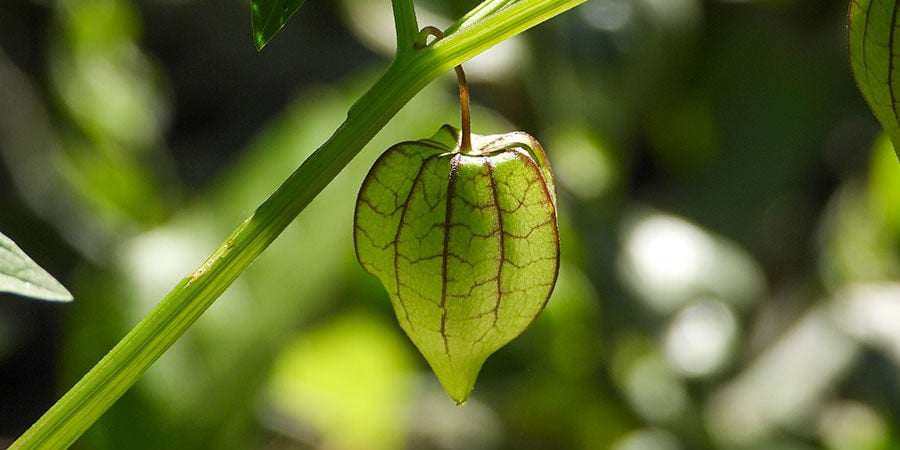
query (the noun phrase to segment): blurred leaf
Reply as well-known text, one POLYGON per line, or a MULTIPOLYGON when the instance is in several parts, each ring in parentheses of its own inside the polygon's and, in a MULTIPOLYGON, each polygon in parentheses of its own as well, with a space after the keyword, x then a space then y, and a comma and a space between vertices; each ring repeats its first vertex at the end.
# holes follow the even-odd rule
MULTIPOLYGON (((72 211, 67 214, 51 212, 46 216, 64 218, 58 226, 65 230, 71 230, 74 217, 80 218, 92 235, 91 243, 79 245, 99 254, 105 252, 92 242, 104 242, 108 250, 122 233, 130 233, 161 222, 179 187, 171 171, 170 153, 166 151, 164 137, 170 114, 170 104, 165 78, 156 62, 145 53, 138 43, 141 25, 140 14, 133 2, 126 0, 71 0, 57 10, 48 42, 47 66, 49 87, 60 113, 61 127, 47 120, 50 136, 39 165, 26 168, 36 182, 25 179, 24 186, 50 182, 56 187, 51 194, 57 204, 65 202, 72 211)), ((23 147, 17 151, 33 154, 39 152, 29 147, 23 147)))
POLYGON ((900 236, 900 204, 896 200, 896 193, 900 191, 900 173, 897 169, 897 160, 889 139, 886 135, 882 135, 873 143, 869 166, 868 194, 873 212, 883 221, 885 226, 896 236, 900 236))
POLYGON ((69 302, 73 299, 72 295, 57 281, 24 253, 11 239, 0 233, 0 291, 13 293, 38 299, 69 302))
POLYGON ((165 80, 155 62, 144 53, 138 43, 141 25, 136 6, 125 0, 94 1, 72 0, 58 14, 58 31, 49 43, 48 63, 54 92, 65 112, 87 139, 93 142, 111 141, 122 146, 120 150, 129 154, 148 153, 161 144, 170 109, 165 80))
POLYGON ((251 0, 251 14, 253 34, 255 45, 257 50, 261 50, 268 42, 284 25, 291 16, 297 11, 305 0, 251 0))
POLYGON ((896 149, 900 140, 900 110, 898 110, 898 95, 897 91, 900 87, 900 82, 895 76, 894 56, 900 49, 900 40, 894 40, 899 3, 895 0, 860 0, 851 2, 848 17, 849 49, 852 69, 857 83, 863 95, 876 117, 889 134, 896 149))
POLYGON ((884 212, 880 208, 877 198, 867 198, 868 192, 857 182, 847 182, 833 196, 821 220, 821 248, 822 254, 820 265, 826 283, 833 288, 839 288, 844 285, 863 282, 874 282, 897 277, 900 272, 900 263, 896 255, 896 234, 886 226, 884 212))
POLYGON ((287 345, 274 365, 264 399, 266 406, 277 419, 269 421, 270 425, 286 433, 303 436, 305 428, 313 428, 322 448, 363 449, 391 449, 400 447, 408 421, 392 419, 408 416, 415 385, 413 376, 414 360, 409 347, 389 323, 365 312, 346 312, 335 319, 300 335, 287 345))

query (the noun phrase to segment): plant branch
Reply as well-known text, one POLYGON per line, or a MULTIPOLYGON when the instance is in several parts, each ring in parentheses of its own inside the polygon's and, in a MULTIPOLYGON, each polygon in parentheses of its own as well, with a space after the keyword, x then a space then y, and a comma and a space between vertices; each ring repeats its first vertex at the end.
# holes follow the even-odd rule
POLYGON ((230 235, 196 271, 185 278, 133 329, 98 363, 12 445, 12 449, 66 449, 109 408, 196 320, 240 274, 296 217, 402 107, 418 92, 437 77, 499 42, 578 5, 586 0, 521 0, 476 20, 424 49, 414 51, 411 46, 417 32, 411 0, 393 0, 394 10, 397 21, 398 42, 409 46, 407 51, 400 47, 395 59, 381 78, 351 108, 345 121, 325 143, 315 152, 247 219, 230 235))
POLYGON ((404 53, 411 51, 418 32, 418 25, 414 6, 412 0, 392 0, 392 6, 396 31, 397 51, 398 56, 404 53))

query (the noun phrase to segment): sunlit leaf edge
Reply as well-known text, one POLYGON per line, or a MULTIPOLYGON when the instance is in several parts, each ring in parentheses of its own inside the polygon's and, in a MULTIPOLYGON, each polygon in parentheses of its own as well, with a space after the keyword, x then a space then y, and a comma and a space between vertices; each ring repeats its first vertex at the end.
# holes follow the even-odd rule
POLYGON ((283 27, 285 24, 301 6, 305 0, 251 0, 251 23, 253 34, 254 43, 257 50, 261 50, 283 27))
POLYGON ((6 292, 36 299, 67 302, 73 299, 72 294, 48 273, 37 264, 8 237, 0 232, 0 292, 6 292))

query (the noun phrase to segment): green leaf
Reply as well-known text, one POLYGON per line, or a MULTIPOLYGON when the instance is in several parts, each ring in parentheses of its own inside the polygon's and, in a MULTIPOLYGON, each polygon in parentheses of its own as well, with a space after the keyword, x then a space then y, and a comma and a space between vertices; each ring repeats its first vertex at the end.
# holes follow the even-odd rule
POLYGON ((73 299, 72 295, 48 273, 39 266, 30 258, 8 237, 0 233, 0 292, 7 292, 38 299, 67 302, 73 299))
POLYGON ((897 67, 900 62, 900 36, 896 36, 898 14, 900 14, 900 0, 851 0, 848 18, 848 41, 851 65, 856 81, 865 99, 875 115, 887 132, 896 150, 900 147, 900 104, 900 74, 897 67))
POLYGON ((519 132, 496 136, 473 136, 473 151, 462 152, 457 143, 457 131, 446 125, 430 139, 394 145, 378 159, 364 181, 357 202, 355 217, 355 240, 358 258, 364 268, 379 278, 389 294, 400 325, 427 360, 450 397, 460 404, 464 403, 486 358, 525 330, 544 307, 555 285, 559 264, 559 240, 552 178, 541 146, 529 135, 519 132))
POLYGON ((305 0, 251 0, 251 18, 254 42, 257 50, 261 50, 284 25, 291 16, 298 10, 305 0))

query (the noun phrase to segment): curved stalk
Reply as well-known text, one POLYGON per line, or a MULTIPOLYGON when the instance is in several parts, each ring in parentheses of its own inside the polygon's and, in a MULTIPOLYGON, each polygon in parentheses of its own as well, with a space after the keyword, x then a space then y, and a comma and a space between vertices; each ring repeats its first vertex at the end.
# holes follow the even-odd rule
POLYGON ((455 67, 458 80, 460 100, 461 118, 461 152, 469 152, 472 150, 471 129, 470 98, 466 77, 461 64, 455 67))
MULTIPOLYGON (((402 107, 419 91, 443 73, 502 41, 578 5, 587 0, 521 0, 467 25, 424 49, 414 51, 401 48, 383 76, 351 108, 345 121, 325 143, 318 149, 247 219, 236 228, 232 233, 196 271, 186 277, 100 361, 9 448, 16 449, 66 449, 86 430, 183 334, 241 273, 296 217, 402 107)), ((398 27, 398 44, 407 45, 415 37, 408 31, 416 29, 410 0, 395 0, 395 17, 406 22, 398 27)))
MULTIPOLYGON (((465 153, 472 151, 471 134, 471 125, 470 98, 468 86, 464 70, 461 63, 454 68, 457 75, 460 99, 461 121, 461 132, 460 149, 465 153)), ((436 27, 430 26, 426 26, 420 32, 416 45, 417 48, 424 48, 426 45, 427 36, 433 36, 439 39, 444 38, 444 33, 436 27)))

